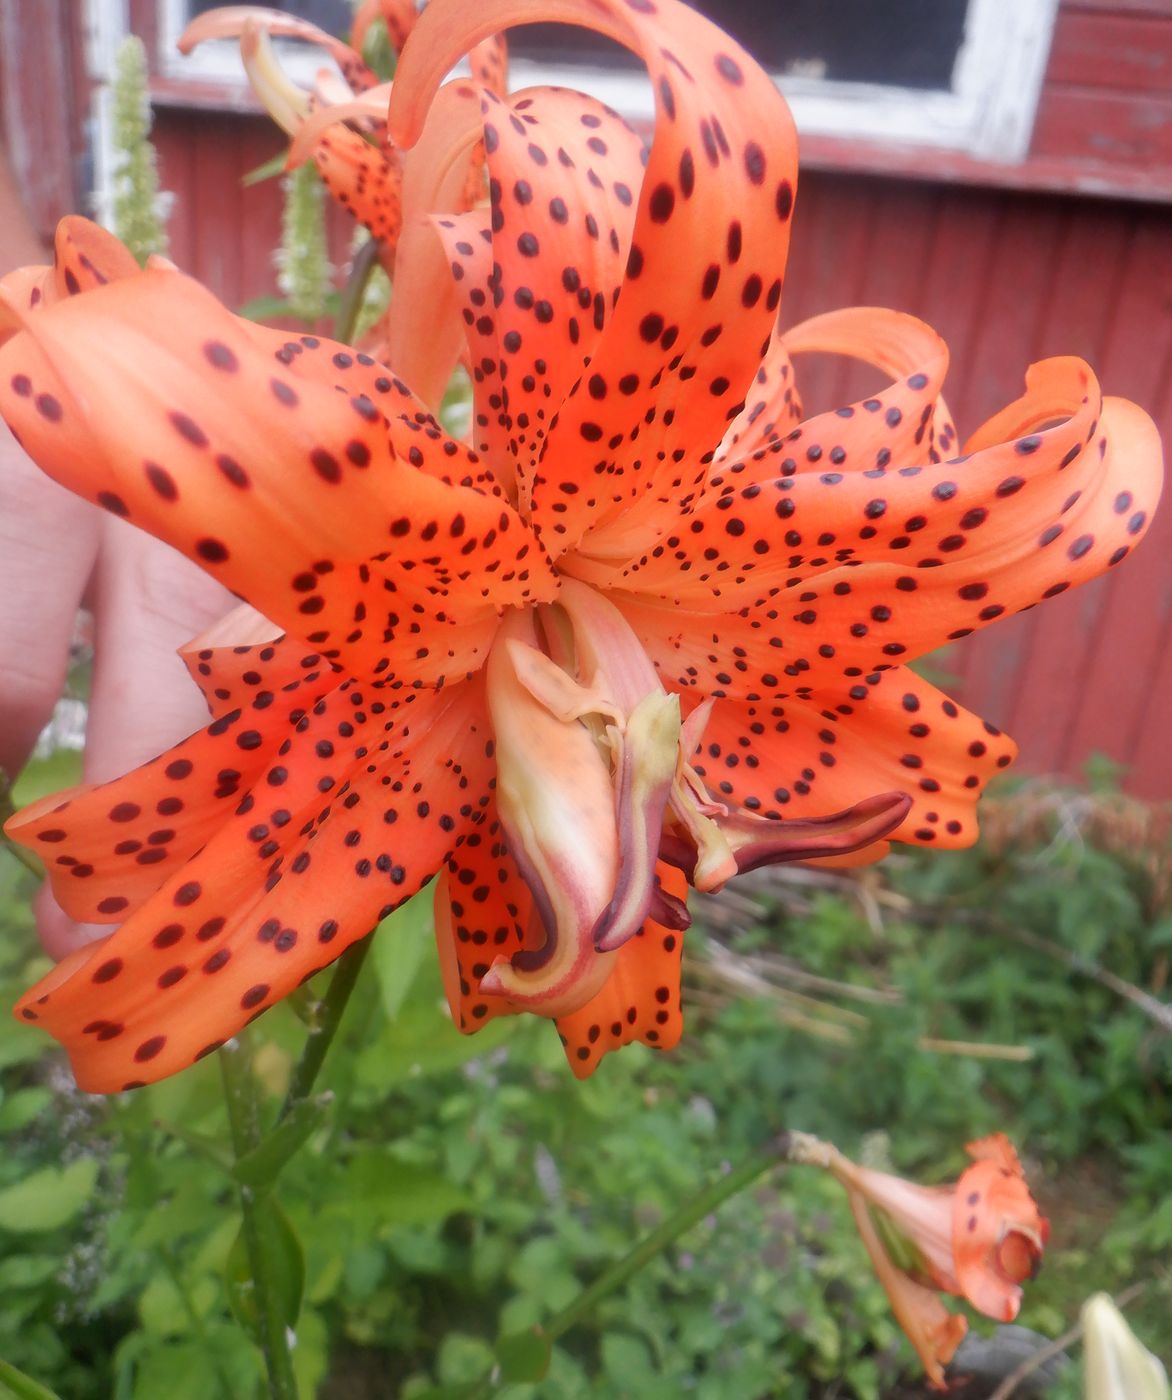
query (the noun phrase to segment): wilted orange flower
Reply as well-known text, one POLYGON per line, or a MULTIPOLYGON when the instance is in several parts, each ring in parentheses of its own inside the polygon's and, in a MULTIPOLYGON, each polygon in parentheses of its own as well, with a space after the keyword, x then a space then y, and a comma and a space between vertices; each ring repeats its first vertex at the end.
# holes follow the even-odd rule
POLYGON ((1023 1282, 1036 1276, 1049 1233, 1049 1223, 1039 1212, 1027 1186, 1017 1154, 1004 1134, 995 1134, 965 1147, 974 1161, 951 1187, 926 1188, 885 1173, 858 1166, 832 1150, 828 1167, 846 1187, 859 1231, 902 1328, 911 1340, 933 1385, 943 1389, 943 1367, 950 1361, 968 1328, 965 1319, 946 1310, 938 1295, 939 1290, 965 1299, 977 1310, 998 1321, 1010 1322, 1019 1314, 1023 1282))
POLYGON ((215 717, 209 727, 123 780, 36 803, 9 830, 47 859, 58 898, 75 917, 122 924, 110 938, 64 960, 18 1007, 67 1045, 83 1088, 114 1091, 182 1069, 319 969, 433 876, 441 962, 455 1021, 465 1031, 517 1009, 554 1017, 576 1074, 631 1039, 668 1047, 680 1036, 679 963, 687 881, 704 890, 764 861, 885 850, 883 838, 954 847, 975 839, 975 799, 1014 747, 906 667, 931 648, 1092 577, 1131 551, 1157 499, 1161 469, 1156 432, 1139 408, 1103 396, 1084 362, 1058 358, 1031 368, 1024 396, 975 432, 961 456, 940 392, 948 355, 938 336, 913 318, 875 309, 830 313, 781 336, 776 323, 797 172, 792 121, 772 81, 733 41, 677 0, 566 0, 555 7, 507 0, 432 0, 411 35, 393 88, 388 129, 397 149, 410 148, 427 119, 437 169, 482 137, 487 153, 491 206, 433 220, 434 258, 401 277, 441 339, 449 306, 466 332, 474 383, 473 444, 451 440, 403 381, 367 356, 313 336, 289 338, 232 317, 200 286, 166 266, 136 272, 62 249, 52 285, 78 294, 30 308, 27 273, 7 283, 16 332, 0 352, 0 407, 32 455, 59 481, 176 545, 250 604, 187 653, 215 717), (537 88, 505 98, 463 82, 436 92, 453 61, 488 34, 544 14, 597 29, 642 54, 657 98, 652 148, 611 111, 578 92, 537 88), (801 422, 788 354, 811 349, 861 356, 893 376, 881 394, 801 422))

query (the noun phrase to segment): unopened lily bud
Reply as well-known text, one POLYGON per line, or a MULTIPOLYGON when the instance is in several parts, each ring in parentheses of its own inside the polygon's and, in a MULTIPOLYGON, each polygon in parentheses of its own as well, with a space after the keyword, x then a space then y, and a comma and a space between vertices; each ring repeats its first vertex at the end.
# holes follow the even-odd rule
POLYGON ((1097 1293, 1087 1300, 1081 1311, 1085 1353, 1085 1400, 1169 1400, 1170 1391, 1166 1372, 1160 1361, 1136 1338, 1119 1309, 1106 1293, 1097 1293))

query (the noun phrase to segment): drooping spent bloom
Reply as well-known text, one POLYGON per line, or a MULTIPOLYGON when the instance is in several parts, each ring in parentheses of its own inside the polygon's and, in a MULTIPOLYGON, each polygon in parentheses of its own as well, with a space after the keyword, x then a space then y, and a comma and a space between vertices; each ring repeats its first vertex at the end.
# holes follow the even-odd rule
POLYGON ((677 0, 566 0, 549 14, 599 30, 643 56, 657 100, 651 149, 618 116, 582 93, 538 88, 507 97, 443 76, 471 45, 542 8, 509 0, 431 0, 407 43, 393 88, 388 131, 398 150, 426 144, 436 168, 483 139, 491 204, 431 221, 436 258, 413 262, 409 279, 438 339, 450 316, 466 336, 475 394, 471 445, 449 438, 402 378, 365 355, 314 336, 290 338, 234 318, 196 283, 165 266, 118 277, 63 254, 65 297, 30 308, 28 273, 5 282, 15 332, 0 351, 0 407, 34 458, 59 481, 176 545, 248 604, 187 654, 215 717, 206 729, 119 782, 50 797, 10 823, 12 835, 45 856, 59 899, 75 917, 120 925, 110 938, 64 960, 17 1008, 67 1045, 83 1088, 114 1091, 182 1069, 320 968, 434 876, 439 951, 455 1023, 465 1031, 519 1009, 553 1017, 577 1075, 629 1040, 667 1048, 680 1036, 679 962, 688 884, 712 891, 738 871, 779 859, 882 854, 887 838, 946 847, 973 841, 977 795, 1015 749, 907 667, 945 640, 1054 595, 1121 561, 1142 534, 1160 489, 1160 445, 1140 409, 1102 394, 1088 365, 1065 358, 1032 367, 1024 396, 975 431, 962 453, 940 394, 948 352, 930 327, 874 308, 831 313, 781 335, 777 320, 796 180, 796 143, 787 108, 770 79, 733 41, 677 0), (877 364, 893 381, 875 397, 802 421, 788 355, 816 349, 877 364))
POLYGON ((865 1246, 899 1322, 915 1348, 933 1386, 943 1388, 944 1370, 967 1331, 967 1320, 944 1307, 939 1292, 961 1297, 986 1316, 1008 1323, 1019 1314, 1023 1283, 1037 1275, 1050 1229, 1028 1190, 1018 1156, 1004 1134, 995 1134, 965 1147, 974 1162, 948 1187, 924 1187, 886 1173, 858 1166, 831 1148, 827 1166, 847 1189, 850 1205, 865 1246))

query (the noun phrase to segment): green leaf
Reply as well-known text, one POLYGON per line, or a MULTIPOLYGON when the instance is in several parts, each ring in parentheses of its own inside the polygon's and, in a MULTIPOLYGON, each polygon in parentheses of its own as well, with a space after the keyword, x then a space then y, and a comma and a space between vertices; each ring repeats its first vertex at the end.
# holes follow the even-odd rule
POLYGON ((503 1381, 511 1383, 532 1383, 544 1379, 549 1369, 552 1347, 550 1339, 540 1328, 534 1328, 504 1337, 497 1342, 495 1350, 503 1381))
POLYGON ((40 1114, 52 1102, 53 1094, 48 1090, 40 1086, 18 1090, 5 1099, 0 1108, 0 1133, 15 1132, 26 1126, 40 1114))
POLYGON ((0 1192, 0 1228, 15 1233, 29 1233, 57 1229, 75 1217, 90 1199, 96 1185, 99 1168, 97 1160, 91 1157, 82 1157, 64 1167, 46 1167, 0 1192))
POLYGON ((0 1400, 42 1400, 60 1400, 56 1393, 4 1361, 0 1359, 0 1400))
POLYGON ((201 1158, 229 1174, 233 1171, 233 1161, 229 1153, 217 1140, 206 1135, 189 1130, 172 1123, 160 1121, 158 1125, 161 1130, 181 1142, 201 1158))
POLYGON ((384 1010, 388 1021, 395 1021, 421 968, 430 954, 434 936, 431 890, 425 890, 408 901, 384 922, 373 941, 371 952, 384 1010))
POLYGON ((459 1211, 471 1208, 473 1202, 469 1193, 445 1179, 433 1169, 400 1162, 385 1152, 370 1150, 354 1157, 346 1173, 347 1189, 339 1195, 346 1200, 348 1212, 360 1204, 373 1207, 381 1224, 414 1225, 437 1223, 459 1211))
POLYGON ((482 1386, 481 1381, 477 1380, 464 1383, 438 1386, 428 1388, 422 1391, 416 1391, 411 1394, 410 1400, 470 1400, 481 1392, 482 1386))
POLYGON ((283 1168, 298 1150, 322 1124, 333 1101, 333 1093, 324 1093, 313 1098, 298 1100, 283 1120, 254 1148, 236 1162, 232 1173, 241 1184, 258 1189, 266 1189, 274 1183, 283 1168))
MULTIPOLYGON (((267 1236, 267 1252, 276 1262, 275 1277, 276 1295, 270 1302, 286 1326, 293 1329, 297 1320, 304 1288, 305 1268, 304 1252, 296 1232, 279 1204, 269 1196, 255 1201, 256 1228, 267 1236)), ((225 1268, 225 1279, 229 1304, 235 1317, 254 1339, 260 1341, 260 1321, 245 1234, 243 1226, 230 1248, 225 1268)))
POLYGON ((285 173, 288 156, 288 149, 280 151, 269 160, 264 162, 245 174, 241 181, 242 186, 246 188, 280 176, 285 173))

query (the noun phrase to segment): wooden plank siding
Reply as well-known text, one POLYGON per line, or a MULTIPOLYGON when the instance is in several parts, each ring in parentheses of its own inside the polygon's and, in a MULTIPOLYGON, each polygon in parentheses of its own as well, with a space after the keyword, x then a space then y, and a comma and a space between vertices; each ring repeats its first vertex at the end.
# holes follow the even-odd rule
MULTIPOLYGON (((1022 390, 1025 366, 1042 357, 1073 352, 1094 363, 1106 391, 1133 398, 1154 415, 1172 442, 1172 212, 1167 208, 1005 192, 959 190, 819 173, 804 176, 798 202, 782 318, 790 322, 847 299, 900 307, 927 320, 946 337, 954 358, 944 392, 963 436, 1022 390), (841 257, 843 297, 826 299, 829 271, 841 257), (867 270, 860 284, 858 259, 867 270)), ((1114 574, 955 644, 931 658, 964 703, 1012 733, 1022 745, 1022 768, 1075 776, 1090 755, 1099 752, 1131 768, 1127 785, 1137 794, 1158 799, 1172 795, 1172 563, 1172 510, 1164 509, 1137 554, 1114 574)), ((874 380, 811 361, 798 367, 807 410, 830 407, 870 389, 874 380)))

